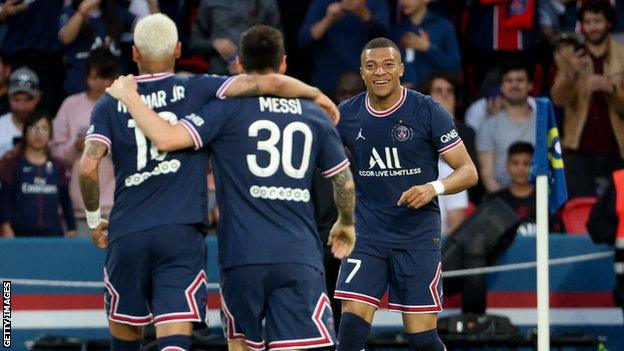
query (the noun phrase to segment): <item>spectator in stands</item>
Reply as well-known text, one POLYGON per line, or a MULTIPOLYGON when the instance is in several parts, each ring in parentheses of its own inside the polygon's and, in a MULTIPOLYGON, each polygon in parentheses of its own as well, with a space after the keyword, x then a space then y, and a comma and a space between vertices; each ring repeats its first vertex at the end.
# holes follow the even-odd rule
POLYGON ((3 227, 4 237, 27 236, 63 236, 63 230, 58 208, 61 207, 67 229, 66 236, 76 236, 74 216, 68 189, 68 181, 64 166, 62 161, 51 156, 48 144, 52 134, 52 122, 50 116, 38 110, 28 116, 24 122, 23 129, 24 137, 16 149, 5 155, 1 162, 1 173, 2 189, 0 194, 2 201, 2 209, 0 221, 3 227))
POLYGON ((569 14, 576 9, 576 4, 574 0, 544 0, 539 2, 538 3, 539 23, 541 27, 542 34, 547 41, 552 43, 558 34, 562 32, 569 32, 574 31, 576 24, 574 15, 571 21, 569 14))
POLYGON ((623 165, 624 145, 624 47, 613 40, 609 33, 615 25, 615 12, 608 0, 588 1, 579 11, 586 48, 577 50, 571 45, 561 47, 554 55, 558 70, 551 92, 553 100, 556 104, 564 108, 563 135, 562 145, 566 149, 565 160, 569 197, 582 196, 594 196, 606 185, 606 181, 612 172, 623 165))
POLYGON ((7 63, 14 69, 26 66, 36 72, 40 79, 42 94, 42 107, 50 111, 55 111, 63 99, 61 87, 64 74, 61 50, 57 37, 59 16, 63 5, 63 0, 42 0, 32 1, 6 0, 2 6, 0 12, 0 25, 6 24, 6 34, 1 46, 7 56, 7 63))
MULTIPOLYGON (((78 236, 91 236, 91 231, 87 225, 85 217, 85 209, 79 186, 79 161, 83 151, 85 138, 89 124, 91 114, 96 102, 117 76, 117 62, 115 57, 105 46, 91 52, 86 61, 86 72, 87 91, 69 96, 62 104, 54 120, 54 135, 52 145, 52 151, 54 156, 64 161, 66 166, 70 171, 70 196, 72 201, 78 236)), ((103 217, 108 217, 113 204, 115 180, 111 155, 107 155, 100 164, 100 204, 103 217)))
POLYGON ((8 92, 9 88, 9 77, 11 73, 11 68, 10 64, 6 61, 6 54, 0 50, 0 116, 10 112, 9 96, 8 92))
POLYGON ((192 29, 190 44, 190 51, 204 55, 209 63, 209 72, 216 74, 236 74, 235 60, 238 51, 237 47, 241 34, 255 24, 261 23, 275 27, 280 27, 280 14, 275 0, 244 0, 240 1, 220 0, 202 0, 199 6, 197 20, 192 29))
POLYGON ((389 35, 389 10, 387 1, 373 0, 313 0, 309 8, 305 20, 299 32, 298 39, 301 48, 314 48, 314 66, 310 82, 332 96, 339 76, 346 71, 358 71, 360 66, 360 50, 372 38, 389 35))
POLYGON ((514 142, 509 148, 507 152, 506 169, 510 179, 508 187, 500 190, 488 196, 485 201, 498 197, 511 207, 518 215, 522 221, 516 233, 524 235, 535 235, 536 209, 536 202, 534 189, 529 180, 529 172, 534 149, 530 143, 524 142, 514 142))
POLYGON ((8 92, 9 96, 10 112, 0 116, 0 158, 8 151, 14 147, 15 143, 22 135, 23 124, 29 114, 33 112, 39 103, 41 96, 39 89, 39 79, 36 73, 27 68, 23 67, 16 70, 10 75, 8 92))
MULTIPOLYGON (((446 109, 453 118, 459 135, 466 147, 468 152, 478 169, 478 161, 475 143, 476 133, 471 127, 465 124, 457 117, 459 101, 458 94, 460 85, 455 75, 443 72, 432 74, 427 78, 421 89, 423 93, 429 95, 446 109)), ((479 185, 468 189, 469 198, 473 203, 478 204, 483 196, 483 187, 479 185)))
POLYGON ((472 68, 468 77, 468 81, 479 86, 489 70, 512 60, 521 60, 528 66, 533 65, 537 62, 550 61, 551 53, 547 46, 542 46, 541 32, 539 27, 537 5, 541 1, 535 0, 512 1, 506 0, 476 0, 468 2, 468 19, 467 42, 468 46, 467 61, 472 68))
POLYGON ((479 161, 480 177, 487 192, 492 193, 500 190, 509 184, 509 177, 506 171, 506 165, 507 151, 510 145, 518 141, 524 141, 535 144, 535 115, 534 106, 529 101, 529 93, 532 88, 529 71, 524 65, 517 63, 510 63, 502 69, 501 94, 502 109, 492 117, 486 120, 477 131, 477 137, 476 144, 479 161))
POLYGON ((402 79, 403 84, 411 88, 418 88, 428 76, 437 71, 446 71, 454 73, 459 73, 461 66, 460 52, 454 28, 449 20, 428 10, 427 6, 430 0, 401 0, 400 5, 404 16, 402 20, 393 30, 393 37, 401 46, 405 70, 402 79))
POLYGON ((66 46, 65 60, 66 64, 66 78, 64 84, 64 91, 66 95, 72 95, 86 90, 85 72, 86 60, 91 50, 100 47, 107 47, 117 57, 121 56, 119 45, 120 37, 124 31, 130 31, 136 19, 128 10, 120 6, 113 0, 73 0, 70 5, 65 7, 61 16, 61 26, 58 36, 61 43, 66 46))
POLYGON ((336 90, 336 95, 335 97, 338 102, 342 102, 362 92, 366 89, 363 81, 359 73, 355 71, 344 71, 340 76, 337 83, 336 90))

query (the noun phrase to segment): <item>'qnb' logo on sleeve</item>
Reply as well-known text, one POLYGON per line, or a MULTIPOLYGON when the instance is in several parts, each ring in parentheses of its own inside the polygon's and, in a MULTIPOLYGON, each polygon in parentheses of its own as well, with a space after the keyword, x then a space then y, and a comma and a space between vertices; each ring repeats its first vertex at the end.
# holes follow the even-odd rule
POLYGON ((454 129, 449 132, 445 134, 444 134, 440 137, 440 141, 443 143, 447 143, 458 137, 458 134, 456 130, 454 129))

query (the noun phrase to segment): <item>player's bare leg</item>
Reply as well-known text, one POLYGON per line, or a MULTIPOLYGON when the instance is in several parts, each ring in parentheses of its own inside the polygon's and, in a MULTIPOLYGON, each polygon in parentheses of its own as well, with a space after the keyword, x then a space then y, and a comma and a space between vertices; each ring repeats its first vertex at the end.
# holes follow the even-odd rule
POLYGON ((235 339, 237 340, 228 341, 228 351, 248 351, 247 344, 246 346, 245 340, 241 339, 235 339))
POLYGON ((113 335, 112 346, 112 351, 138 351, 141 347, 141 341, 143 333, 143 327, 137 326, 133 326, 119 323, 108 320, 109 327, 112 337, 113 335))
POLYGON ((191 338, 193 327, 191 322, 173 322, 171 323, 162 323, 155 326, 156 334, 159 350, 165 349, 168 347, 174 347, 185 350, 190 350, 191 338))
POLYGON ((342 300, 342 313, 338 336, 339 342, 338 351, 359 351, 364 349, 373 318, 376 311, 376 307, 360 302, 348 300, 342 300))
POLYGON ((402 314, 405 336, 409 341, 413 349, 426 351, 440 351, 447 350, 437 334, 437 313, 413 314, 402 314))

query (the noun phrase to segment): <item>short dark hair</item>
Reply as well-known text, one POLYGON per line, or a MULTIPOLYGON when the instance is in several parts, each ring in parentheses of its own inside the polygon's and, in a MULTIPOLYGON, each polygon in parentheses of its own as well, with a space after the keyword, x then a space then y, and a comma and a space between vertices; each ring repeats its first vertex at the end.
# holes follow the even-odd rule
POLYGON ((118 75, 117 59, 107 47, 99 47, 99 48, 92 50, 86 60, 86 70, 85 75, 89 75, 92 70, 95 70, 96 74, 100 77, 105 78, 116 78, 118 75))
POLYGON ((271 70, 278 71, 282 59, 285 53, 283 36, 281 32, 275 28, 267 25, 260 24, 256 24, 242 34, 240 38, 239 47, 239 61, 246 71, 256 72, 261 71, 271 70))
POLYGON ((419 90, 424 94, 429 95, 431 94, 433 83, 436 79, 442 79, 450 83, 454 90, 456 97, 460 89, 460 85, 459 80, 456 75, 449 72, 441 71, 432 74, 428 76, 422 85, 419 90))
POLYGON ((532 156, 534 152, 534 148, 531 143, 520 141, 512 144, 508 149, 507 156, 508 160, 513 156, 519 154, 528 154, 532 156))
POLYGON ((533 79, 532 75, 532 71, 527 64, 521 61, 511 61, 502 66, 500 76, 501 82, 502 82, 505 76, 512 71, 517 71, 521 70, 526 72, 528 80, 530 83, 533 79))
POLYGON ((360 55, 361 56, 366 50, 378 48, 394 48, 399 54, 399 56, 401 52, 399 48, 392 40, 383 37, 379 37, 369 41, 362 49, 360 55))
POLYGON ((605 18, 611 26, 610 31, 614 29, 617 23, 617 15, 615 10, 611 4, 609 0, 589 0, 581 7, 577 13, 577 18, 579 22, 582 22, 586 12, 599 13, 603 14, 605 18))

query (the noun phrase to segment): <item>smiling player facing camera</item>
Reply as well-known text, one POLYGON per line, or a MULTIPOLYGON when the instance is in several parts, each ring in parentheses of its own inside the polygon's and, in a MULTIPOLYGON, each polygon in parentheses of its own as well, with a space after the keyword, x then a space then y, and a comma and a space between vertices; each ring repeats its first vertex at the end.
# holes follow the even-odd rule
POLYGON ((339 351, 360 351, 364 348, 373 317, 384 293, 389 289, 389 309, 403 314, 405 336, 416 350, 445 350, 436 330, 437 315, 442 309, 441 293, 440 216, 436 196, 463 191, 477 182, 477 172, 455 128, 452 118, 442 106, 429 97, 400 86, 403 67, 398 47, 388 39, 378 38, 369 42, 361 52, 360 72, 368 90, 344 102, 339 107, 342 118, 338 128, 344 143, 353 155, 356 168, 356 221, 357 241, 353 254, 342 262, 335 297, 343 300, 343 311, 339 331, 339 351), (441 156, 454 171, 446 179, 438 180, 438 160, 441 156))

